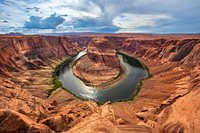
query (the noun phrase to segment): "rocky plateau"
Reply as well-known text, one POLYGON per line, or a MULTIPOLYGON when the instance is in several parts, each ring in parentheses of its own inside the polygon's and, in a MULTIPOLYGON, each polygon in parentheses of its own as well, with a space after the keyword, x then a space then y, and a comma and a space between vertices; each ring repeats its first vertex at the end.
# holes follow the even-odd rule
MULTIPOLYGON (((32 132, 51 133, 55 132, 78 133, 86 133, 90 132, 101 133, 105 132, 108 133, 165 133, 200 133, 200 105, 199 101, 200 93, 200 35, 162 35, 140 34, 107 34, 83 35, 55 36, 23 36, 1 35, 0 38, 0 132, 4 133, 19 132, 32 132), (121 52, 137 58, 145 64, 153 75, 153 77, 142 81, 143 84, 138 94, 133 101, 110 103, 108 102, 100 106, 92 101, 84 101, 77 98, 66 90, 59 88, 54 91, 48 97, 48 91, 52 89, 52 74, 57 65, 61 64, 65 60, 81 51, 84 47, 88 47, 88 55, 79 60, 73 69, 80 69, 78 75, 89 74, 88 78, 94 74, 91 71, 95 69, 94 62, 105 71, 112 69, 111 73, 107 73, 107 80, 111 79, 119 74, 119 61, 113 49, 121 49, 121 52), (82 66, 80 61, 87 61, 88 65, 82 66), (91 69, 86 68, 90 64, 94 65, 91 69), (114 66, 108 63, 115 64, 114 66)), ((93 77, 92 81, 95 85, 98 81, 93 77)), ((102 77, 102 73, 94 73, 102 77)))

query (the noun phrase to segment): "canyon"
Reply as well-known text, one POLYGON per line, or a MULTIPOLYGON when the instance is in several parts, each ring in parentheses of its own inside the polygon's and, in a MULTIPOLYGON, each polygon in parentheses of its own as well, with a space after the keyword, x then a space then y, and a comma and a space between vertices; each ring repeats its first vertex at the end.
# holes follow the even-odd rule
MULTIPOLYGON (((36 35, 18 36, 0 35, 0 128, 0 132, 67 132, 71 133, 88 132, 137 132, 145 133, 150 132, 154 133, 164 132, 162 133, 191 132, 196 133, 200 132, 200 103, 198 102, 200 95, 200 34, 188 35, 190 34, 174 35, 144 34, 86 34, 88 35, 80 34, 79 35, 57 36, 44 36, 36 35), (52 74, 57 66, 67 59, 84 49, 84 47, 88 47, 88 56, 78 61, 73 69, 82 69, 81 74, 89 74, 91 77, 91 73, 85 73, 85 67, 82 66, 81 60, 84 62, 89 60, 95 62, 100 66, 105 66, 106 70, 110 69, 106 63, 113 63, 117 66, 112 66, 114 78, 119 74, 119 66, 118 59, 113 57, 117 56, 112 49, 120 49, 120 52, 130 56, 135 57, 146 65, 153 77, 143 80, 141 88, 136 97, 131 101, 110 103, 109 101, 100 106, 95 102, 81 100, 62 88, 58 88, 49 95, 47 94, 52 88, 52 74), (114 60, 104 62, 102 59, 111 59, 106 56, 111 54, 114 60), (107 50, 99 51, 98 47, 104 47, 107 50), (101 54, 104 58, 95 58, 101 54)), ((96 79, 92 82, 97 85, 96 79)))

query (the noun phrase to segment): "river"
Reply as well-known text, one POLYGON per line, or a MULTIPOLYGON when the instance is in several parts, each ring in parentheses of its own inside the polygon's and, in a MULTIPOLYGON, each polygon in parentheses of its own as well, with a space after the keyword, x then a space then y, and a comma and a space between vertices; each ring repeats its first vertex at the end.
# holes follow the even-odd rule
POLYGON ((76 60, 77 60, 83 56, 87 53, 87 49, 86 49, 74 57, 73 57, 66 62, 60 69, 60 73, 58 77, 59 79, 62 83, 64 88, 65 88, 73 94, 82 99, 91 100, 98 102, 103 102, 110 101, 112 102, 117 101, 123 99, 127 99, 133 93, 134 93, 136 87, 140 80, 145 79, 143 78, 147 77, 147 73, 142 66, 144 66, 136 59, 122 54, 118 54, 121 64, 125 67, 126 71, 124 78, 117 83, 116 85, 109 88, 100 89, 98 88, 87 86, 78 78, 73 74, 72 69, 70 63, 76 60))

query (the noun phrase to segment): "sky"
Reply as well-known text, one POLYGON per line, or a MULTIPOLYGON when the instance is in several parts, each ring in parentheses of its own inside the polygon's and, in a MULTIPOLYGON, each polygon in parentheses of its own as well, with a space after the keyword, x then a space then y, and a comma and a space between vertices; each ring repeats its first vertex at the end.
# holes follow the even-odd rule
POLYGON ((0 33, 18 32, 26 34, 60 33, 67 32, 85 32, 108 33, 162 33, 160 34, 169 33, 200 33, 200 0, 0 0, 0 33))

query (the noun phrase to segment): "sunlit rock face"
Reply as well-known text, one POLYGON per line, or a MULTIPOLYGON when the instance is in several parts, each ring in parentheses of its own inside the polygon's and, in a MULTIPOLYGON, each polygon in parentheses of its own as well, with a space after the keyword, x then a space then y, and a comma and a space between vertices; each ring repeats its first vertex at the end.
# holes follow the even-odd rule
POLYGON ((120 67, 120 63, 119 58, 118 58, 115 50, 113 49, 111 44, 109 44, 107 40, 103 38, 96 38, 98 39, 94 39, 92 43, 88 46, 88 57, 90 60, 90 61, 98 64, 102 64, 102 65, 114 68, 118 68, 120 67))
POLYGON ((103 38, 94 38, 88 46, 88 50, 87 55, 81 58, 73 68, 73 72, 76 76, 84 81, 88 84, 93 86, 97 86, 114 81, 116 79, 119 77, 121 69, 120 66, 120 61, 115 50, 113 49, 111 44, 108 43, 107 39, 103 38))

